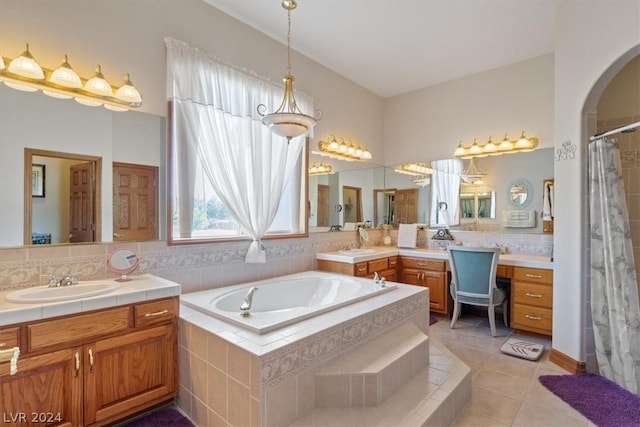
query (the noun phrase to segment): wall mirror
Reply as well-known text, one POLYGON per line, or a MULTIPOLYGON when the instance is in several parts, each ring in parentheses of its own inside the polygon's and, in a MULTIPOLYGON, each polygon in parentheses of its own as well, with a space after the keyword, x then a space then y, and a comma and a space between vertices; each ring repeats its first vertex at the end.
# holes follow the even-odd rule
POLYGON ((531 202, 533 198, 533 188, 531 184, 528 180, 522 178, 518 178, 509 185, 507 189, 507 198, 509 202, 514 208, 523 209, 528 206, 531 202))
MULTIPOLYGON (((103 191, 95 194, 96 219, 95 242, 113 241, 112 205, 112 162, 124 162, 159 167, 159 200, 165 200, 164 184, 166 141, 166 118, 136 111, 122 112, 112 112, 103 108, 94 108, 81 105, 71 100, 62 100, 51 98, 39 92, 22 92, 0 85, 0 180, 3 184, 0 188, 0 247, 15 247, 29 244, 32 233, 39 232, 47 236, 53 225, 41 226, 40 219, 35 219, 30 223, 25 218, 33 217, 39 207, 52 201, 53 169, 47 165, 45 177, 45 197, 32 197, 25 188, 24 182, 31 173, 31 163, 40 163, 37 159, 28 164, 25 154, 26 148, 47 153, 47 159, 63 162, 63 158, 73 162, 101 159, 101 171, 99 175, 103 191), (29 216, 29 208, 35 208, 29 216)), ((156 202, 159 210, 159 220, 155 225, 159 238, 163 238, 165 231, 158 228, 160 224, 165 224, 166 204, 156 202)), ((47 206, 47 214, 64 224, 64 213, 47 206)), ((46 241, 46 237, 36 243, 46 241)))

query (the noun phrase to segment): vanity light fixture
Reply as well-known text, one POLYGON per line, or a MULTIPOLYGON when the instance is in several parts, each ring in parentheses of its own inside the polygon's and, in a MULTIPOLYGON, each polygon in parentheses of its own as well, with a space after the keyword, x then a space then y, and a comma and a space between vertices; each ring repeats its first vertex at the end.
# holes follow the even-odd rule
POLYGON ((342 137, 339 143, 333 135, 331 137, 331 141, 318 141, 318 151, 312 151, 312 154, 314 154, 347 161, 362 161, 369 160, 373 157, 366 147, 359 144, 353 143, 350 141, 346 143, 342 137))
POLYGON ((466 182, 472 184, 481 184, 483 178, 488 174, 484 171, 480 171, 476 166, 474 162, 474 158, 472 157, 469 164, 468 168, 461 174, 461 178, 466 182))
POLYGON ((523 131, 519 139, 515 141, 509 140, 507 134, 499 144, 494 143, 491 136, 485 144, 478 144, 475 138, 471 145, 464 147, 461 141, 454 152, 454 156, 461 159, 468 159, 476 157, 484 157, 490 155, 497 155, 520 152, 530 151, 534 149, 538 146, 538 138, 527 138, 524 131, 523 131))
POLYGON ((415 176, 423 177, 427 175, 431 175, 433 173, 433 169, 425 163, 406 163, 395 169, 395 172, 415 176))
POLYGON ((307 133, 322 117, 322 113, 319 111, 314 112, 314 116, 305 115, 298 107, 294 97, 294 90, 293 88, 295 79, 291 72, 291 52, 290 45, 291 23, 291 11, 297 7, 297 2, 294 0, 283 0, 281 6, 287 11, 288 19, 287 44, 287 74, 283 77, 284 89, 284 93, 282 103, 275 112, 265 115, 267 107, 263 104, 258 105, 257 109, 258 113, 263 117, 261 121, 265 125, 276 135, 287 138, 287 141, 307 133))
POLYGON ((324 162, 319 162, 321 163, 313 163, 308 172, 309 176, 313 176, 331 174, 332 172, 332 167, 324 162))
POLYGON ((75 98, 76 101, 84 105, 93 106, 101 106, 114 111, 125 111, 142 106, 142 99, 138 91, 131 82, 127 73, 123 85, 116 90, 104 77, 100 66, 98 65, 95 75, 90 79, 86 80, 80 77, 69 64, 67 55, 64 55, 62 63, 57 69, 53 70, 41 67, 31 54, 27 43, 25 51, 18 57, 12 59, 0 57, 0 80, 15 89, 33 92, 40 90, 45 94, 52 97, 63 99, 75 98), (4 66, 8 63, 8 67, 4 66))

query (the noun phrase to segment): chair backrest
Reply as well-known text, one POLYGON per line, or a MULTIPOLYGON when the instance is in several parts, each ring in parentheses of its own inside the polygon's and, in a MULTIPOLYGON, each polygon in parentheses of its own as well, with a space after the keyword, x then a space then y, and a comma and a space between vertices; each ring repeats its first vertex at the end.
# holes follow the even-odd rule
POLYGON ((447 246, 448 254, 453 283, 454 283, 456 293, 464 294, 470 296, 491 298, 492 293, 491 289, 496 287, 496 277, 500 248, 479 248, 452 246, 447 246))

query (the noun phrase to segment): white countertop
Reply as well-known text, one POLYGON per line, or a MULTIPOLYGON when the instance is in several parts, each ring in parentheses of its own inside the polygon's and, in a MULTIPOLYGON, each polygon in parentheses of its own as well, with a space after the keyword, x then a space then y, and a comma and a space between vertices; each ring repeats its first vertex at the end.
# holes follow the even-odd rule
MULTIPOLYGON (((6 300, 6 295, 16 290, 15 289, 0 291, 0 326, 13 324, 90 311, 156 299, 180 295, 181 288, 179 284, 150 274, 131 276, 131 280, 126 282, 119 282, 120 288, 112 292, 87 298, 58 302, 32 304, 28 303, 11 303, 6 300)), ((81 283, 90 283, 90 281, 81 281, 81 283)), ((99 280, 104 283, 107 280, 99 280)))
MULTIPOLYGON (((373 247, 369 248, 374 252, 364 253, 358 253, 358 250, 340 251, 317 253, 316 258, 320 260, 324 260, 347 263, 351 264, 360 262, 369 261, 385 257, 397 255, 411 257, 437 259, 448 260, 448 254, 446 250, 442 250, 422 248, 409 249, 392 247, 373 247)), ((523 254, 501 254, 499 264, 504 265, 548 269, 553 270, 553 263, 549 257, 523 254)))

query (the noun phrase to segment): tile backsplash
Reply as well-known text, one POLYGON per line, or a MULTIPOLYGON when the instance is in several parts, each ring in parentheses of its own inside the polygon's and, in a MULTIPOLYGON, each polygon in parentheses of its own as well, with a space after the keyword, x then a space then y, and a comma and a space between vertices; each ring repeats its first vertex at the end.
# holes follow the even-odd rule
MULTIPOLYGON (((267 251, 267 264, 245 264, 244 259, 250 241, 192 245, 169 246, 163 241, 68 245, 38 245, 21 248, 0 248, 0 290, 47 284, 50 274, 60 278, 75 272, 81 280, 91 280, 118 277, 107 268, 107 256, 116 249, 129 248, 139 254, 141 264, 134 274, 151 273, 182 284, 182 292, 186 293, 301 272, 315 269, 315 253, 334 251, 346 246, 355 247, 359 244, 356 232, 311 233, 308 238, 294 238, 263 241, 267 251)), ((464 245, 472 246, 493 245, 497 244, 507 248, 507 252, 550 256, 553 240, 553 235, 456 231, 452 231, 453 236, 464 245)), ((433 231, 421 230, 418 236, 418 247, 428 247, 433 231)), ((382 244, 380 230, 370 230, 367 245, 373 246, 382 244)), ((391 231, 392 245, 396 244, 397 232, 391 231)))

